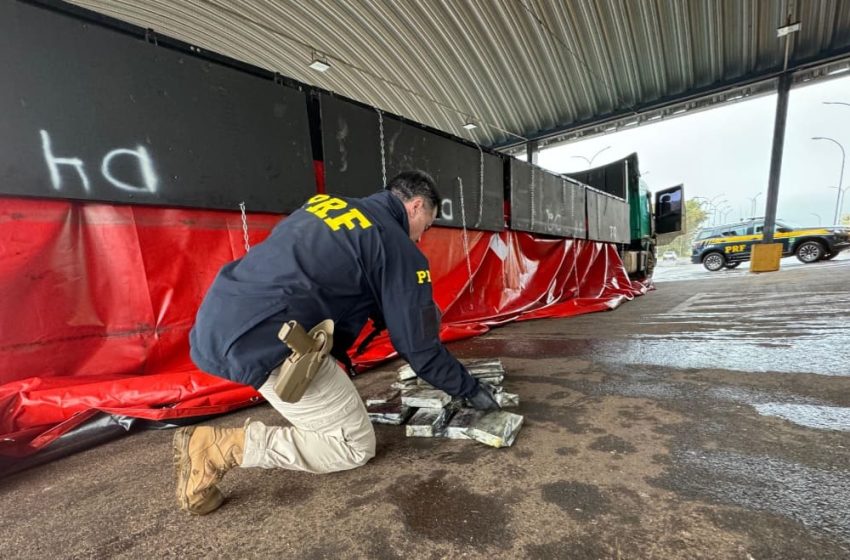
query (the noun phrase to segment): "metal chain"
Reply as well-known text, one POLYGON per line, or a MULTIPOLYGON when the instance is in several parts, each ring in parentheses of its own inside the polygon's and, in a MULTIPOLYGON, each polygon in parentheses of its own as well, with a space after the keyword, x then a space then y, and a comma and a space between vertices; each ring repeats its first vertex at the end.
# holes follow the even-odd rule
POLYGON ((478 217, 474 227, 479 227, 483 218, 484 190, 484 156, 483 151, 480 146, 476 142, 476 146, 478 149, 480 158, 479 175, 480 182, 479 189, 479 200, 478 217))
POLYGON ((531 218, 530 229, 533 229, 535 221, 535 207, 534 203, 535 201, 534 197, 536 185, 535 179, 536 177, 536 167, 532 166, 531 180, 530 199, 530 214, 531 218))
MULTIPOLYGON (((563 178, 559 178, 559 182, 561 187, 560 192, 561 196, 559 210, 566 214, 567 203, 566 198, 567 198, 565 185, 565 181, 563 178)), ((561 232, 562 235, 565 228, 564 224, 568 218, 567 215, 555 214, 554 221, 554 229, 561 232)))
POLYGON ((239 203, 239 207, 241 211, 241 217, 242 223, 244 244, 246 253, 250 251, 250 247, 248 229, 247 219, 246 212, 246 206, 244 201, 239 203))
POLYGON ((382 184, 385 188, 387 184, 386 168, 385 145, 384 131, 383 120, 382 112, 378 109, 376 109, 379 119, 380 146, 381 154, 382 178, 382 184))
POLYGON ((459 188, 463 234, 463 241, 467 267, 469 280, 469 289, 471 295, 474 291, 472 280, 472 271, 470 257, 469 245, 466 221, 462 177, 457 177, 459 188))

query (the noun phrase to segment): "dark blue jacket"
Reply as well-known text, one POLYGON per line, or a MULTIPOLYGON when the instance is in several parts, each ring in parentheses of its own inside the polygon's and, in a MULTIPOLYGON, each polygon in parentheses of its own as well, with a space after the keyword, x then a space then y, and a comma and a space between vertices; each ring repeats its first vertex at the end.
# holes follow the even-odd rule
POLYGON ((328 317, 335 322, 334 353, 337 357, 351 346, 370 316, 384 319, 394 347, 423 380, 455 396, 468 397, 477 391, 478 383, 439 341, 439 314, 433 301, 428 261, 409 238, 407 213, 401 201, 386 191, 361 199, 344 199, 319 194, 276 226, 268 238, 240 259, 223 266, 200 306, 190 338, 192 360, 203 371, 258 388, 290 352, 276 335, 284 322, 296 319, 306 330, 328 317))

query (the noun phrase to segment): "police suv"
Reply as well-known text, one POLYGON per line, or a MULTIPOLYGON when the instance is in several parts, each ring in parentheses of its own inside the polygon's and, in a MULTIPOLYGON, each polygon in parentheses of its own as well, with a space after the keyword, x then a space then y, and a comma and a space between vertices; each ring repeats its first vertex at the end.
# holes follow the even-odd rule
MULTIPOLYGON (((764 218, 755 218, 718 226, 702 228, 697 232, 692 247, 691 262, 702 263, 708 271, 717 271, 726 268, 735 268, 742 262, 750 260, 752 244, 763 241, 764 218)), ((802 263, 812 263, 823 259, 828 261, 850 246, 850 228, 843 226, 808 228, 791 227, 787 222, 777 221, 774 236, 774 241, 783 245, 782 256, 795 255, 802 263)))

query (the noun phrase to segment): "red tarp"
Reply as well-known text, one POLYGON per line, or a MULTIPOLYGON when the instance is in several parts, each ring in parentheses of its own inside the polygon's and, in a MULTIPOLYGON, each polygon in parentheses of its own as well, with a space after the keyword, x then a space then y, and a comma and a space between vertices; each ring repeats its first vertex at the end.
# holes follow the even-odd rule
MULTIPOLYGON (((221 265, 245 254, 240 213, 11 198, 0 198, 0 282, 2 302, 0 317, 0 457, 28 456, 100 412, 157 420, 222 413, 252 404, 260 398, 254 390, 199 372, 188 358, 188 336, 198 305, 221 265)), ((646 290, 644 286, 629 280, 613 245, 595 242, 536 238, 530 234, 508 231, 497 233, 435 228, 426 233, 420 246, 430 260, 435 299, 444 313, 442 337, 447 341, 478 335, 492 326, 515 320, 568 316, 612 308, 646 290)), ((355 363, 366 368, 390 357, 393 350, 385 336, 376 338, 355 363)), ((254 214, 248 216, 251 244, 261 242, 281 216, 254 214)))

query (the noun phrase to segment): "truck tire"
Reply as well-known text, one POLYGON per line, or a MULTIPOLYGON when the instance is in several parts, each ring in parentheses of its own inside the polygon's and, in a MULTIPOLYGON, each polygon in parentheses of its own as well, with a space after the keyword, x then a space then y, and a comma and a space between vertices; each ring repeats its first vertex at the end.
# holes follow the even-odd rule
POLYGON ((715 272, 721 270, 726 264, 726 260, 724 255, 717 251, 712 251, 703 256, 703 265, 708 271, 715 272))
POLYGON ((795 252, 797 259, 801 262, 808 264, 813 263, 823 258, 826 253, 824 247, 820 242, 812 240, 805 241, 798 246, 795 252))

